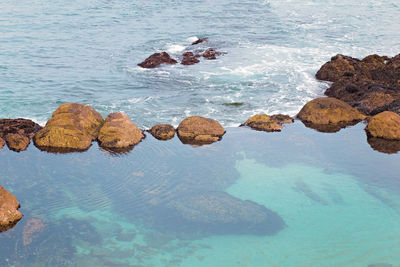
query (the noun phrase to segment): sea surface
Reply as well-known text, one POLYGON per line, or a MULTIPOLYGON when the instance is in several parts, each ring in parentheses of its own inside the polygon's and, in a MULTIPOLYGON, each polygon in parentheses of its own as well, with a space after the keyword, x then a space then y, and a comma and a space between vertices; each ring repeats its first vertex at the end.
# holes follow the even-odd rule
POLYGON ((376 53, 391 56, 400 53, 400 3, 396 0, 379 1, 371 0, 360 1, 350 0, 305 0, 211 1, 73 0, 69 1, 51 0, 1 0, 0 5, 0 117, 25 117, 44 124, 59 105, 66 102, 77 102, 92 105, 104 116, 113 111, 125 111, 139 127, 150 127, 157 123, 170 123, 176 125, 184 118, 190 115, 200 115, 215 118, 225 126, 234 126, 244 122, 251 115, 262 112, 270 114, 279 112, 295 115, 308 100, 322 95, 328 85, 315 80, 314 75, 321 65, 339 53, 361 58, 376 53), (166 51, 178 60, 183 51, 192 49, 190 43, 200 37, 209 37, 209 42, 198 47, 211 47, 227 53, 213 61, 203 61, 199 64, 191 66, 176 65, 147 70, 136 65, 155 52, 166 51), (230 103, 242 103, 242 105, 227 105, 230 103))

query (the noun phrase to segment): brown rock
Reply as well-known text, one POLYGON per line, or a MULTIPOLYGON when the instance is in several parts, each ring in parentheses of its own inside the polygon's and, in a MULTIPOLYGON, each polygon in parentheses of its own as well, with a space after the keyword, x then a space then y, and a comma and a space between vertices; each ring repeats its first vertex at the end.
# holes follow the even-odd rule
POLYGON ((16 119, 0 119, 0 137, 4 137, 8 134, 18 134, 23 135, 31 139, 35 134, 38 131, 43 128, 41 126, 31 120, 20 118, 16 119))
POLYGON ((367 141, 369 145, 370 145, 372 149, 383 153, 390 154, 395 154, 399 152, 400 150, 400 141, 398 140, 391 140, 374 137, 368 136, 370 134, 367 134, 367 141))
POLYGON ((143 133, 129 118, 126 114, 120 112, 116 112, 108 115, 103 126, 101 128, 98 137, 98 141, 100 146, 105 148, 112 149, 127 148, 137 144, 145 137, 143 133))
POLYGON ((157 67, 162 64, 176 64, 177 62, 175 59, 171 58, 169 54, 165 52, 160 52, 162 53, 156 53, 152 55, 146 59, 141 63, 140 63, 137 65, 143 68, 153 68, 157 67))
POLYGON ((101 115, 91 107, 86 105, 74 103, 68 103, 60 106, 57 110, 53 112, 52 118, 47 122, 45 127, 34 136, 34 142, 37 147, 43 150, 54 151, 62 151, 66 150, 71 151, 80 151, 88 149, 93 141, 97 138, 98 133, 104 121, 101 115))
POLYGON ((175 134, 175 130, 173 126, 168 124, 158 124, 154 126, 148 131, 157 139, 162 140, 168 140, 173 138, 175 134))
POLYGON ((179 125, 177 129, 178 136, 183 144, 192 144, 196 145, 209 144, 220 140, 225 133, 224 128, 215 120, 198 116, 192 116, 183 120, 179 125))
POLYGON ((332 132, 349 125, 353 125, 358 122, 366 118, 366 116, 360 113, 357 109, 353 108, 346 103, 337 99, 328 97, 329 98, 318 98, 311 101, 306 104, 300 111, 297 116, 307 126, 321 131, 328 132, 332 132))
POLYGON ((354 59, 349 57, 338 54, 338 55, 332 57, 330 62, 325 63, 316 74, 316 78, 321 80, 332 81, 332 82, 336 81, 345 74, 350 75, 354 73, 355 69, 352 63, 354 59))
POLYGON ((201 38, 193 42, 192 41, 192 45, 195 45, 207 42, 208 41, 208 37, 204 37, 202 38, 201 38))
POLYGON ((1 186, 0 187, 0 232, 5 231, 11 228, 21 219, 23 215, 17 209, 21 206, 20 205, 15 196, 14 196, 9 192, 6 190, 1 186))
POLYGON ((194 55, 193 52, 186 52, 182 54, 183 58, 181 64, 184 65, 193 65, 200 62, 197 58, 198 56, 199 55, 194 55))
POLYGON ((12 133, 5 135, 5 139, 8 147, 12 150, 18 152, 25 150, 26 150, 30 143, 30 139, 27 137, 23 135, 19 134, 10 134, 12 133))
POLYGON ((5 143, 5 142, 0 136, 0 149, 4 147, 5 143))
POLYGON ((391 140, 400 140, 400 116, 396 113, 388 111, 383 112, 378 114, 374 116, 370 119, 366 128, 367 133, 371 136, 391 140))
POLYGON ((294 123, 294 119, 291 117, 287 115, 279 114, 274 115, 270 116, 271 120, 281 124, 294 123))
POLYGON ((222 55, 222 52, 217 51, 213 48, 210 48, 206 50, 202 55, 205 59, 210 60, 215 60, 217 56, 222 55))
POLYGON ((277 122, 277 120, 272 120, 270 116, 263 114, 259 114, 261 115, 255 115, 248 119, 244 124, 240 125, 241 126, 248 126, 252 128, 252 129, 269 132, 282 131, 280 130, 284 127, 282 125, 277 122))

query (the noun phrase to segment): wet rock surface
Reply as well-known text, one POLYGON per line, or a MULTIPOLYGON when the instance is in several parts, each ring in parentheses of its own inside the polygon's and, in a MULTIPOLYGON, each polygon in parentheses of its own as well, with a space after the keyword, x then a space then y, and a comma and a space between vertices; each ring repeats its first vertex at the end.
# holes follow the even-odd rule
POLYGON ((152 55, 147 58, 142 62, 137 65, 143 68, 155 68, 163 64, 176 64, 177 62, 175 59, 171 58, 171 56, 166 52, 162 52, 160 53, 156 53, 152 55))
POLYGON ((347 126, 353 125, 366 118, 367 117, 357 110, 346 103, 337 99, 329 97, 315 99, 307 103, 300 111, 297 116, 307 127, 313 128, 319 131, 326 132, 335 132, 347 126))
POLYGON ((367 132, 370 136, 375 137, 391 140, 400 140, 400 116, 396 113, 389 111, 385 111, 374 116, 370 119, 366 128, 365 128, 367 132))
POLYGON ((156 124, 158 125, 154 125, 149 131, 156 139, 163 140, 168 140, 173 138, 175 134, 175 129, 172 125, 166 124, 156 124))
POLYGON ((214 48, 208 48, 202 55, 205 59, 210 60, 215 60, 217 57, 218 56, 222 55, 224 53, 215 50, 214 48))
POLYGON ((177 129, 178 136, 182 143, 187 144, 200 145, 205 144, 209 144, 220 140, 225 133, 225 129, 215 120, 198 116, 192 116, 183 120, 179 125, 177 129))
POLYGON ((5 136, 5 140, 7 144, 8 148, 14 151, 19 152, 25 150, 26 150, 30 143, 30 139, 27 137, 23 135, 19 134, 12 134, 10 133, 5 136))
POLYGON ((270 132, 280 131, 284 127, 276 120, 272 120, 270 116, 263 114, 259 114, 261 115, 255 115, 250 118, 244 123, 239 126, 246 126, 250 127, 255 130, 270 132))
POLYGON ((4 138, 7 134, 18 134, 23 135, 31 139, 35 134, 37 132, 42 128, 40 125, 28 119, 19 118, 17 119, 0 119, 0 137, 4 138))
POLYGON ((115 112, 117 113, 112 113, 107 116, 104 124, 101 128, 98 137, 98 141, 100 146, 105 148, 112 149, 127 148, 133 146, 137 144, 145 137, 143 133, 129 118, 125 113, 119 112, 115 112))
POLYGON ((7 230, 11 228, 21 219, 23 215, 17 209, 21 206, 20 205, 15 196, 14 196, 9 192, 1 186, 0 187, 0 232, 6 231, 7 230))
POLYGON ((182 54, 183 58, 181 62, 182 65, 193 65, 198 63, 201 61, 197 58, 201 56, 197 54, 196 55, 192 52, 186 52, 182 54))
POLYGON ((388 110, 400 113, 400 55, 390 58, 385 56, 373 55, 368 56, 361 60, 347 56, 341 55, 336 55, 328 62, 323 65, 316 75, 317 79, 329 81, 334 83, 325 91, 325 95, 337 98, 357 108, 366 115, 374 115, 380 112, 388 110))
POLYGON ((101 115, 91 107, 86 105, 75 103, 68 103, 62 105, 53 112, 52 116, 43 129, 37 132, 34 138, 34 143, 39 149, 53 152, 74 151, 82 151, 88 149, 91 145, 92 141, 97 138, 100 128, 103 125, 104 121, 101 115))

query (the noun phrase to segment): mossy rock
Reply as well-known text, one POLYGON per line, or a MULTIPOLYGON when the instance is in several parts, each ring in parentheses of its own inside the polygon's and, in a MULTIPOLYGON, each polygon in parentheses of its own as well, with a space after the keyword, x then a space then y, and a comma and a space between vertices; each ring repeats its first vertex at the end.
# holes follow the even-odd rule
POLYGON ((225 133, 225 129, 215 120, 198 116, 192 116, 183 120, 179 125, 177 129, 178 136, 183 143, 196 145, 209 144, 220 140, 225 133))
POLYGON ((389 111, 385 111, 373 116, 369 121, 366 130, 370 136, 375 137, 391 140, 400 140, 400 116, 396 113, 389 111))
POLYGON ((154 125, 149 131, 156 139, 163 140, 168 140, 173 138, 175 134, 175 129, 172 125, 168 124, 156 124, 158 125, 154 125))
POLYGON ((287 123, 292 123, 295 121, 290 116, 279 114, 270 116, 265 114, 258 114, 251 117, 244 123, 239 126, 246 126, 250 127, 255 130, 270 132, 274 132, 279 131, 283 128, 282 124, 287 123))
POLYGON ((30 143, 30 139, 27 137, 23 135, 19 134, 7 134, 5 137, 6 142, 8 147, 12 150, 18 152, 25 150, 26 150, 30 143))

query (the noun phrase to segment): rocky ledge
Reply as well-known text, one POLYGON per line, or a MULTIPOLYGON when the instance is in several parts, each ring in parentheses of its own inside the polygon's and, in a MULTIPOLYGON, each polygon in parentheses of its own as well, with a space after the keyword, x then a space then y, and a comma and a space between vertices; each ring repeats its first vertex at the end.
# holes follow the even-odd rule
POLYGON ((11 228, 21 219, 23 215, 17 210, 20 206, 19 202, 17 201, 16 197, 6 190, 1 186, 0 187, 0 232, 5 231, 11 228))

